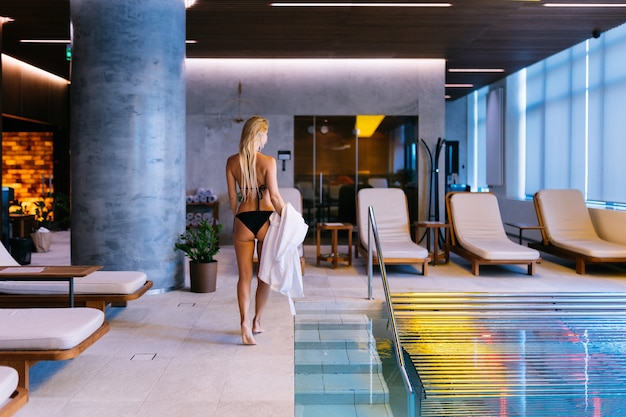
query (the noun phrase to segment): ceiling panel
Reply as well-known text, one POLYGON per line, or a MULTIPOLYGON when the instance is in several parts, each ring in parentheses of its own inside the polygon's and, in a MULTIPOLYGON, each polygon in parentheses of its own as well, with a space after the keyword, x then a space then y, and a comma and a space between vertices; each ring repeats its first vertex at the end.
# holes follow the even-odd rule
MULTIPOLYGON (((187 57, 236 58, 446 58, 448 68, 504 68, 507 72, 484 74, 446 74, 447 83, 473 83, 477 88, 486 85, 522 68, 591 37, 594 31, 600 33, 626 22, 626 8, 549 8, 543 6, 544 1, 488 0, 452 0, 452 8, 399 8, 377 7, 303 8, 271 7, 268 1, 198 0, 198 4, 187 10, 187 38, 198 42, 187 46, 187 57)), ((19 43, 20 39, 54 39, 69 38, 69 0, 0 0, 0 16, 7 16, 16 20, 5 25, 3 31, 3 49, 6 53, 68 78, 69 68, 63 45, 36 45, 19 43)), ((445 91, 453 98, 466 94, 468 89, 449 89, 445 91)), ((615 0, 580 1, 584 3, 619 3, 615 0)))

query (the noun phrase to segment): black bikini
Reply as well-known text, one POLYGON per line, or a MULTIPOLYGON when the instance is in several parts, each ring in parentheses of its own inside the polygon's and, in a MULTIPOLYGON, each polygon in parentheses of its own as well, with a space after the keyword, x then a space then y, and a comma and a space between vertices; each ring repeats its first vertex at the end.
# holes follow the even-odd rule
POLYGON ((258 195, 257 200, 257 211, 251 211, 241 212, 236 215, 241 221, 254 235, 256 237, 258 232, 265 224, 269 219, 273 211, 260 210, 260 200, 262 197, 262 193, 268 188, 263 185, 258 188, 257 191, 258 195))

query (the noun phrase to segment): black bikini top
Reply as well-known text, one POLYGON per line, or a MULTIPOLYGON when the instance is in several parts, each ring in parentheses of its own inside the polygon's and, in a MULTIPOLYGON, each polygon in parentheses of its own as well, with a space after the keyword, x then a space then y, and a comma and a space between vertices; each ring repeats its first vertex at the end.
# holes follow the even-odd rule
MULTIPOLYGON (((263 197, 263 192, 267 190, 267 186, 265 185, 260 185, 257 189, 256 187, 257 193, 257 211, 261 210, 260 209, 260 201, 263 197)), ((242 197, 240 192, 239 201, 241 202, 243 198, 242 197)), ((248 189, 250 188, 245 188, 248 189)))

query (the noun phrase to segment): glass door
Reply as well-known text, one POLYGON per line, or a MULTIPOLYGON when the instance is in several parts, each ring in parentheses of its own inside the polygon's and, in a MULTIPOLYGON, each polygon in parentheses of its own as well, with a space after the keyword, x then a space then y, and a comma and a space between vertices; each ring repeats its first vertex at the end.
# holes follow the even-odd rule
POLYGON ((356 224, 356 195, 359 189, 366 187, 391 187, 404 188, 409 198, 410 212, 417 210, 417 182, 415 176, 417 169, 417 116, 296 116, 294 122, 294 184, 302 192, 304 216, 312 231, 318 222, 345 222, 356 224), (371 126, 365 126, 363 122, 372 122, 371 126))

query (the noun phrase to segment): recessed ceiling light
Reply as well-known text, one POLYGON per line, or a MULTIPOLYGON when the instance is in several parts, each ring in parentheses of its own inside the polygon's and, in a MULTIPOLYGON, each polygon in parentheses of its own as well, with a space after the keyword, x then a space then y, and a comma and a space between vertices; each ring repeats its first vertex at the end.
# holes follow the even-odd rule
POLYGON ((274 7, 449 7, 453 5, 450 3, 379 3, 356 3, 348 2, 344 3, 326 2, 302 3, 295 3, 277 2, 269 4, 274 7))
POLYGON ((490 68, 452 68, 447 70, 449 71, 447 72, 456 73, 501 73, 506 71, 504 69, 496 68, 488 69, 490 68))
MULTIPOLYGON (((68 44, 72 42, 68 39, 64 40, 60 39, 24 39, 19 41, 22 43, 33 43, 54 44, 68 44)), ((198 40, 186 40, 185 42, 188 44, 196 44, 198 40)))
POLYGON ((19 41, 22 43, 35 43, 54 44, 69 44, 71 40, 67 39, 23 39, 19 41))
POLYGON ((445 84, 445 87, 448 88, 470 88, 474 87, 474 85, 470 83, 466 83, 468 84, 445 84))
POLYGON ((547 7, 573 8, 621 8, 626 7, 626 3, 546 3, 542 6, 547 7))

